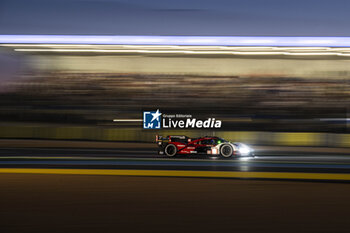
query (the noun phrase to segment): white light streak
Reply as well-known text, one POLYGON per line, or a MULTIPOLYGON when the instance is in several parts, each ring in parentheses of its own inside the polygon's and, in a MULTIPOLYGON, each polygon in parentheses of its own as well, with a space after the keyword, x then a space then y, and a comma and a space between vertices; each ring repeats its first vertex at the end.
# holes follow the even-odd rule
POLYGON ((113 119, 113 122, 140 122, 144 120, 141 119, 113 119))
POLYGON ((48 52, 71 53, 139 53, 143 54, 147 53, 154 54, 186 54, 209 55, 251 55, 255 55, 259 56, 264 55, 274 55, 297 56, 350 56, 350 53, 332 52, 331 51, 327 52, 296 52, 270 51, 272 52, 266 51, 214 51, 216 50, 210 51, 184 50, 150 50, 142 49, 144 50, 136 49, 60 49, 44 48, 40 49, 32 48, 22 48, 20 49, 14 49, 15 51, 20 52, 48 52))
POLYGON ((350 47, 350 37, 285 37, 241 36, 108 36, 86 35, 0 35, 0 44, 89 44, 112 45, 172 45, 177 46, 181 45, 194 46, 262 46, 266 47, 270 46, 281 47, 339 47, 350 47))

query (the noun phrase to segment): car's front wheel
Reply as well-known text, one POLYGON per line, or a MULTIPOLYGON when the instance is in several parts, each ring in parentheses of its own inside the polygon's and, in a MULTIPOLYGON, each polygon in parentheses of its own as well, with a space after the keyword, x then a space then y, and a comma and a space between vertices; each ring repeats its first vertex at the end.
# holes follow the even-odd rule
POLYGON ((176 155, 177 151, 177 149, 175 145, 173 144, 168 144, 165 148, 164 153, 165 151, 165 154, 169 157, 174 157, 176 155))
POLYGON ((233 147, 230 145, 223 145, 222 147, 221 145, 220 152, 221 156, 225 158, 228 158, 232 156, 233 154, 233 147))

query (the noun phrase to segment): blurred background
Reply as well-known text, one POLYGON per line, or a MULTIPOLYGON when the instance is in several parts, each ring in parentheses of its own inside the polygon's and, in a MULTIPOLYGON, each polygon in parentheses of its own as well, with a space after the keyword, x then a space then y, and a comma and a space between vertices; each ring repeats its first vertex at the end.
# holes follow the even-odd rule
MULTIPOLYGON (((349 232, 350 160, 350 30, 350 0, 146 0, 0 0, 0 232, 117 232, 182 232, 188 230, 195 232, 349 232), (185 135, 192 137, 211 135, 246 144, 254 149, 254 156, 240 156, 236 153, 230 158, 192 153, 171 158, 157 153, 156 135, 185 135), (164 114, 189 114, 200 120, 212 118, 222 121, 222 129, 143 129, 142 121, 143 111, 158 111, 164 114)), ((249 149, 240 143, 241 153, 249 149)), ((186 145, 178 145, 179 152, 186 145)))
POLYGON ((336 5, 325 1, 308 1, 302 4, 271 0, 263 3, 275 7, 262 10, 262 1, 221 1, 214 3, 210 1, 179 1, 175 3, 153 0, 146 4, 142 1, 86 1, 82 0, 68 1, 16 1, 1 1, 0 40, 0 138, 27 138, 124 141, 153 141, 156 133, 164 134, 173 133, 196 135, 217 134, 232 140, 240 139, 255 144, 342 146, 350 146, 347 135, 350 94, 350 50, 347 43, 328 43, 331 37, 315 44, 311 41, 318 36, 336 36, 345 40, 348 16, 345 9, 349 3, 338 0, 336 5), (113 122, 113 119, 141 119, 142 111, 154 109, 169 113, 187 113, 204 118, 213 117, 223 120, 223 128, 217 131, 184 131, 174 132, 142 130, 141 122, 113 122), (130 43, 124 38, 123 43, 98 41, 93 38, 73 35, 147 35, 134 37, 130 43), (232 40, 239 39, 241 35, 250 36, 245 44, 226 44, 211 42, 211 37, 220 35, 232 40), (314 36, 303 43, 295 42, 303 37, 288 37, 296 43, 279 45, 268 41, 279 36, 314 36), (151 41, 149 35, 165 36, 163 42, 151 41), (64 35, 73 41, 55 40, 53 35, 64 35), (168 35, 184 35, 178 38, 178 43, 166 39, 168 35), (202 36, 182 44, 182 39, 192 35, 202 36), (40 40, 32 41, 23 35, 41 35, 40 40), (273 37, 265 39, 256 35, 273 37))

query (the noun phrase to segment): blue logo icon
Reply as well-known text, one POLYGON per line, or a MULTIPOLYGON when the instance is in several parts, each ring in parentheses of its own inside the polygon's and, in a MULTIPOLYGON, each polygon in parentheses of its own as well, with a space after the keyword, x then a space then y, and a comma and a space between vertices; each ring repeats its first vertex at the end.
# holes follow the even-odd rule
POLYGON ((157 111, 147 111, 143 112, 143 128, 146 129, 160 129, 161 127, 161 114, 163 114, 159 112, 159 108, 157 111))

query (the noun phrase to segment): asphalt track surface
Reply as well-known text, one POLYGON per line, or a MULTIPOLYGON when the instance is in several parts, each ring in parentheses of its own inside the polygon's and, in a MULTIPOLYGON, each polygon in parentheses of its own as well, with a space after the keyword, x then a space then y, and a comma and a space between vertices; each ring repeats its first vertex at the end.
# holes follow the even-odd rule
POLYGON ((296 151, 290 150, 281 151, 274 148, 257 149, 257 156, 253 158, 222 159, 215 157, 197 156, 170 158, 157 155, 155 146, 130 146, 106 148, 65 148, 49 146, 33 147, 28 146, 12 147, 1 145, 0 150, 0 233, 35 232, 156 232, 310 232, 349 232, 350 186, 350 156, 344 152, 329 149, 296 151), (340 181, 333 177, 340 176, 340 181))
MULTIPOLYGON (((178 156, 175 158, 168 158, 158 155, 156 146, 152 147, 139 147, 132 148, 108 148, 110 149, 99 148, 0 148, 0 169, 14 168, 51 169, 80 169, 131 170, 139 170, 146 171, 145 173, 136 173, 147 175, 147 171, 186 171, 235 172, 260 174, 273 172, 273 174, 291 173, 334 174, 345 174, 344 178, 337 178, 334 180, 350 180, 350 156, 346 154, 341 154, 325 152, 309 152, 277 151, 265 149, 256 151, 256 156, 252 158, 241 158, 223 159, 219 157, 211 157, 204 155, 178 156)), ((329 180, 323 176, 318 180, 329 180)), ((259 177, 268 179, 271 175, 259 177)), ((177 176, 174 172, 168 176, 177 176)), ((274 177, 283 179, 287 176, 274 177)), ((248 175, 241 178, 250 178, 248 175)), ((291 175, 286 178, 293 179, 291 175)), ((236 175, 231 176, 234 178, 240 175, 236 175)), ((123 175, 128 175, 131 173, 126 173, 123 175)), ((201 174, 197 176, 205 176, 201 174)), ((307 180, 307 176, 303 176, 307 180)))
POLYGON ((342 183, 331 183, 280 181, 192 178, 146 177, 66 175, 21 174, 0 174, 0 232, 4 233, 47 232, 53 233, 70 232, 95 232, 99 233, 120 232, 211 232, 328 232, 349 232, 350 185, 342 183))

